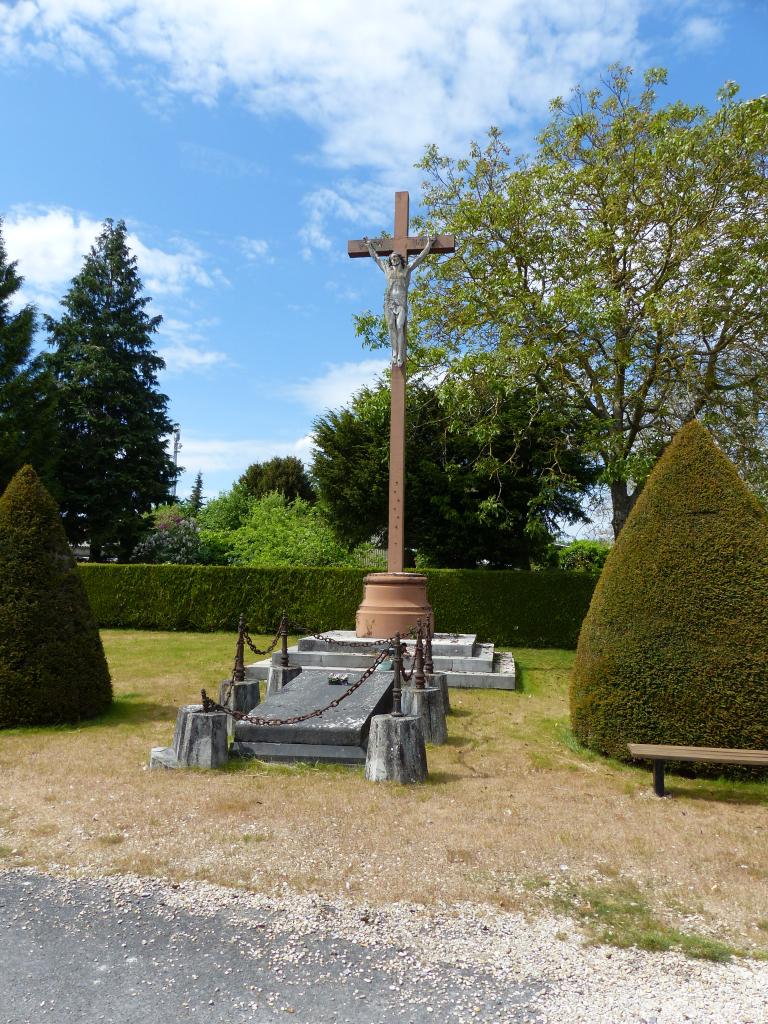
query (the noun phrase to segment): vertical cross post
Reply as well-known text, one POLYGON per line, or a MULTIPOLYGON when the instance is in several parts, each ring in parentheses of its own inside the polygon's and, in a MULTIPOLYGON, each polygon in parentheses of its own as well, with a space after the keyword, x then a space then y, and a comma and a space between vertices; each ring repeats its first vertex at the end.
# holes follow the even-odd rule
MULTIPOLYGON (((406 368, 404 359, 402 367, 393 362, 391 366, 391 407, 390 430, 388 548, 387 559, 387 570, 391 573, 404 571, 404 486, 405 482, 406 368)), ((400 253, 404 260, 408 260, 409 193, 405 191, 395 192, 394 251, 400 253)), ((407 340, 407 323, 404 328, 407 340)))

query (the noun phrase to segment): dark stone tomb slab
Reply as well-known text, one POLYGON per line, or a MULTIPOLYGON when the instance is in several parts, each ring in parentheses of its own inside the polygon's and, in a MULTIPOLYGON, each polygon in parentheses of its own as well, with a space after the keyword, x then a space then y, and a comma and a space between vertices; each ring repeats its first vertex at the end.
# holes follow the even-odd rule
MULTIPOLYGON (((365 764, 369 724, 374 715, 386 713, 390 710, 393 679, 393 671, 375 671, 359 688, 338 706, 304 722, 287 725, 258 725, 238 721, 234 728, 233 756, 254 757, 268 761, 316 761, 347 764, 365 764)), ((340 685, 329 681, 329 669, 305 668, 279 692, 270 695, 252 712, 259 717, 278 720, 302 715, 325 706, 343 694, 363 673, 359 670, 348 670, 348 682, 340 685)))

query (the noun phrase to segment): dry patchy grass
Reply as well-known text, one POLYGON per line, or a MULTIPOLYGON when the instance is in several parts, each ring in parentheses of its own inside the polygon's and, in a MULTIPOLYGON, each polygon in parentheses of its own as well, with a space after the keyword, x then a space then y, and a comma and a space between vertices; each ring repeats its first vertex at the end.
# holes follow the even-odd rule
POLYGON ((768 929, 768 784, 668 779, 673 799, 660 801, 651 793, 649 772, 605 761, 579 749, 568 732, 566 694, 571 652, 517 650, 524 686, 523 692, 453 691, 448 746, 429 749, 430 782, 418 788, 366 783, 358 769, 237 763, 220 772, 145 770, 150 746, 169 744, 177 705, 195 700, 202 685, 212 693, 232 662, 232 636, 104 631, 117 699, 111 714, 76 728, 10 730, 0 734, 0 768, 7 798, 0 810, 0 865, 27 865, 92 873, 133 872, 176 879, 197 878, 269 892, 285 887, 328 893, 340 892, 375 902, 392 898, 425 902, 469 900, 532 910, 545 906, 568 907, 597 938, 651 945, 685 945, 681 937, 693 932, 712 940, 710 955, 720 955, 715 938, 752 951, 766 948, 768 929))

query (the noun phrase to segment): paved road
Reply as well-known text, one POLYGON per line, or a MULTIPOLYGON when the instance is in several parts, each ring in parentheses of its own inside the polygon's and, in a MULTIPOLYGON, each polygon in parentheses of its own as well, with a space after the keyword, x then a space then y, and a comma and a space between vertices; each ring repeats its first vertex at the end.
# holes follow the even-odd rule
POLYGON ((164 1024, 203 1020, 208 1024, 271 1024, 278 1019, 303 1024, 375 1024, 441 1022, 528 1022, 537 1019, 529 1001, 541 990, 537 984, 500 982, 477 968, 470 970, 415 962, 396 948, 372 948, 333 937, 332 929, 299 937, 276 926, 275 914, 206 907, 201 914, 170 904, 161 886, 121 891, 116 881, 71 882, 34 874, 0 873, 0 1024, 92 1024, 135 1024, 158 1021, 164 1024))

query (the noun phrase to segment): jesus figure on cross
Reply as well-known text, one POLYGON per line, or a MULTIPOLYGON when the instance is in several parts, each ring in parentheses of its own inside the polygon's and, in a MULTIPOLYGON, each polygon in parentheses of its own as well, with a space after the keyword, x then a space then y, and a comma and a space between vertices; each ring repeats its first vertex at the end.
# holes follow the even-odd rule
POLYGON ((392 353, 392 360, 396 366, 402 367, 405 361, 407 309, 408 290, 412 273, 429 253, 437 239, 436 235, 428 238, 427 243, 409 264, 399 252, 393 252, 385 263, 379 256, 374 245, 367 236, 363 236, 363 241, 373 259, 386 276, 386 284, 384 302, 384 312, 389 334, 392 353))

